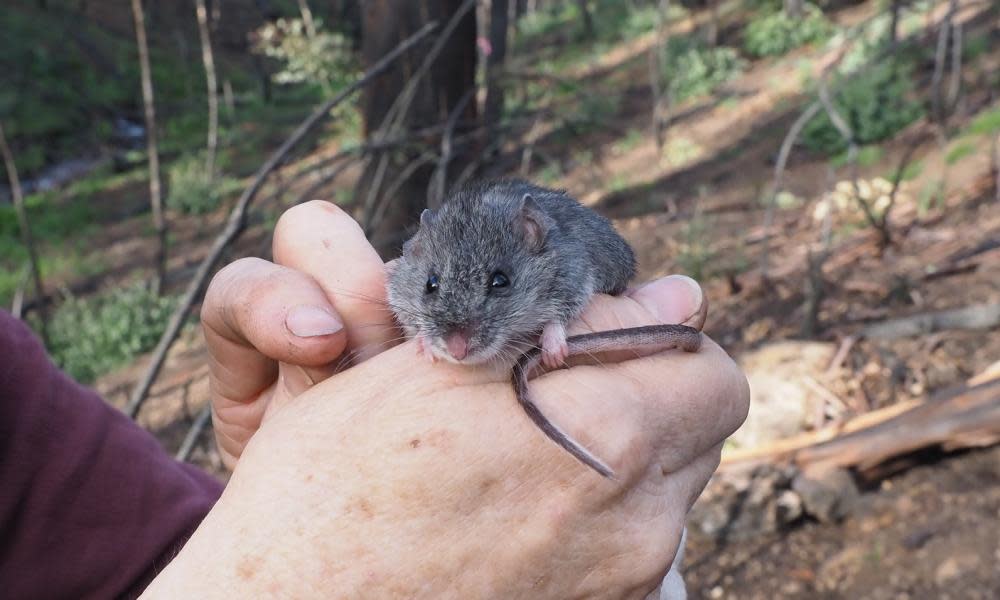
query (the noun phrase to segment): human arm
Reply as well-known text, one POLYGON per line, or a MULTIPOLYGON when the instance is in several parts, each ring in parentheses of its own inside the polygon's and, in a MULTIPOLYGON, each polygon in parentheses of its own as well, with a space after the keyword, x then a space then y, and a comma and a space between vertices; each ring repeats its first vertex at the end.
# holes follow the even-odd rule
POLYGON ((223 485, 195 467, 175 462, 151 435, 101 399, 97 394, 73 381, 52 364, 40 342, 23 322, 0 310, 0 546, 0 595, 12 598, 136 597, 159 569, 170 561, 219 496, 223 485))

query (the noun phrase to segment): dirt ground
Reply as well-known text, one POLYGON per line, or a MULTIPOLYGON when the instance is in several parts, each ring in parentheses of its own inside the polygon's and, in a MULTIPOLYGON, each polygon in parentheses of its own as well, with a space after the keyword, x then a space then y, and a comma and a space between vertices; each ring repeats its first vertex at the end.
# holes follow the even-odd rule
MULTIPOLYGON (((866 181, 892 172, 909 146, 917 146, 912 160, 923 163, 923 173, 903 185, 889 221, 892 243, 881 249, 875 230, 847 210, 824 221, 815 217, 844 171, 832 172, 825 158, 795 150, 783 179, 794 200, 768 214, 760 198, 771 183, 777 147, 806 102, 797 74, 806 60, 814 72, 830 58, 817 49, 803 48, 779 59, 759 61, 723 91, 740 99, 730 104, 714 98, 678 109, 668 135, 697 145, 688 157, 663 159, 648 132, 650 97, 645 86, 649 40, 644 38, 608 55, 607 60, 580 74, 592 94, 608 89, 627 90, 610 130, 645 132, 637 144, 619 144, 607 131, 574 141, 572 149, 543 137, 538 146, 565 167, 557 183, 611 217, 637 250, 643 279, 698 267, 712 306, 706 330, 737 358, 781 340, 812 340, 837 349, 871 323, 920 313, 1000 301, 1000 208, 990 163, 989 140, 977 139, 974 153, 946 166, 947 147, 936 143, 933 126, 921 120, 884 145, 882 157, 859 173, 866 181), (920 206, 919 197, 946 170, 942 202, 929 208, 920 206), (575 148, 603 148, 591 163, 573 159, 575 148), (810 257, 825 254, 826 259, 810 268, 810 257), (834 231, 829 244, 822 242, 827 225, 834 231)), ((1000 447, 949 455, 926 453, 918 465, 864 488, 856 512, 839 524, 801 520, 776 533, 722 541, 693 533, 689 545, 686 574, 692 598, 1000 598, 1000 447)), ((898 402, 926 399, 930 394, 961 383, 1000 359, 1000 330, 945 330, 915 338, 852 341, 839 369, 822 382, 829 398, 804 431, 898 402)), ((139 419, 174 452, 208 397, 203 347, 196 330, 190 330, 174 350, 139 419)), ((144 221, 127 215, 102 231, 108 262, 122 274, 151 257, 151 247, 134 242, 144 221)), ((190 275, 225 218, 221 213, 205 219, 190 219, 175 228, 188 251, 173 258, 171 280, 176 287, 190 275)), ((951 125, 960 129, 984 108, 997 106, 996 91, 971 76, 965 83, 964 106, 951 125)), ((277 213, 273 206, 267 214, 256 212, 251 229, 231 255, 267 254, 268 222, 277 213)), ((118 406, 145 366, 144 361, 101 379, 96 387, 118 406)), ((225 478, 207 432, 190 456, 192 461, 225 478)), ((839 10, 837 20, 855 23, 874 10, 870 2, 839 10)), ((996 45, 978 60, 980 70, 1000 70, 1000 48, 996 45)), ((972 15, 968 31, 987 31, 997 40, 997 22, 972 15)))
POLYGON ((837 525, 801 522, 780 533, 729 543, 719 543, 692 535, 689 541, 685 575, 691 598, 721 599, 815 598, 916 599, 995 599, 1000 591, 1000 447, 937 459, 885 480, 874 489, 863 492, 856 514, 837 525))

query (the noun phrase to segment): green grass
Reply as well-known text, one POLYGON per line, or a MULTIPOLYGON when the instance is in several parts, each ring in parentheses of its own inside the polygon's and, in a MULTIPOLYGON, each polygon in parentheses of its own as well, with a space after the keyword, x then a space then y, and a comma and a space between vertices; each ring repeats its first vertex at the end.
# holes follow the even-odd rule
POLYGON ((1000 132, 1000 106, 980 112, 963 132, 963 135, 991 135, 1000 132))
POLYGON ((640 130, 633 128, 628 130, 626 134, 614 144, 614 151, 621 153, 627 153, 639 146, 642 142, 645 136, 640 130))
POLYGON ((946 164, 953 165, 959 162, 964 158, 973 154, 976 152, 976 146, 971 142, 960 142, 948 150, 945 159, 946 164))
MULTIPOLYGON (((920 161, 913 161, 906 165, 900 178, 901 182, 911 181, 919 177, 923 170, 923 163, 920 161)), ((882 177, 889 181, 893 181, 896 176, 896 172, 895 169, 884 174, 882 177)))
MULTIPOLYGON (((884 151, 880 146, 873 145, 859 147, 856 159, 857 163, 860 167, 870 167, 877 163, 883 157, 884 151)), ((845 151, 835 157, 831 161, 831 165, 835 168, 841 168, 847 165, 848 161, 848 152, 845 151)))

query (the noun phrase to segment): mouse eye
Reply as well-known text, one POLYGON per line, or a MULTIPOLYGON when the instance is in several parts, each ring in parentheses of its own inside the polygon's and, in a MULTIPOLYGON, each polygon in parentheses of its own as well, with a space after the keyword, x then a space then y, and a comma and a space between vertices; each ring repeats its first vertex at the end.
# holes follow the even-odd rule
POLYGON ((503 288, 508 286, 510 282, 506 274, 500 271, 497 271, 492 274, 490 285, 491 288, 503 288))
POLYGON ((428 279, 425 286, 426 293, 429 294, 436 292, 439 286, 438 278, 435 274, 431 274, 428 279))

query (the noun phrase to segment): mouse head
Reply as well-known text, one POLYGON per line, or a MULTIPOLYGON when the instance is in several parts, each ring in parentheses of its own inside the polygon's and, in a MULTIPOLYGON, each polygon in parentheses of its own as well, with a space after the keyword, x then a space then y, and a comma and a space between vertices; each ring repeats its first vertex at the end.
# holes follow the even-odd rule
POLYGON ((494 186, 468 189, 455 196, 438 211, 425 210, 421 217, 419 230, 404 246, 402 255, 389 274, 388 291, 389 303, 408 336, 420 338, 426 351, 437 357, 453 362, 480 363, 499 359, 510 363, 536 342, 543 326, 557 314, 546 294, 558 274, 556 262, 551 255, 550 247, 559 233, 551 219, 528 193, 514 193, 508 188, 494 186))

